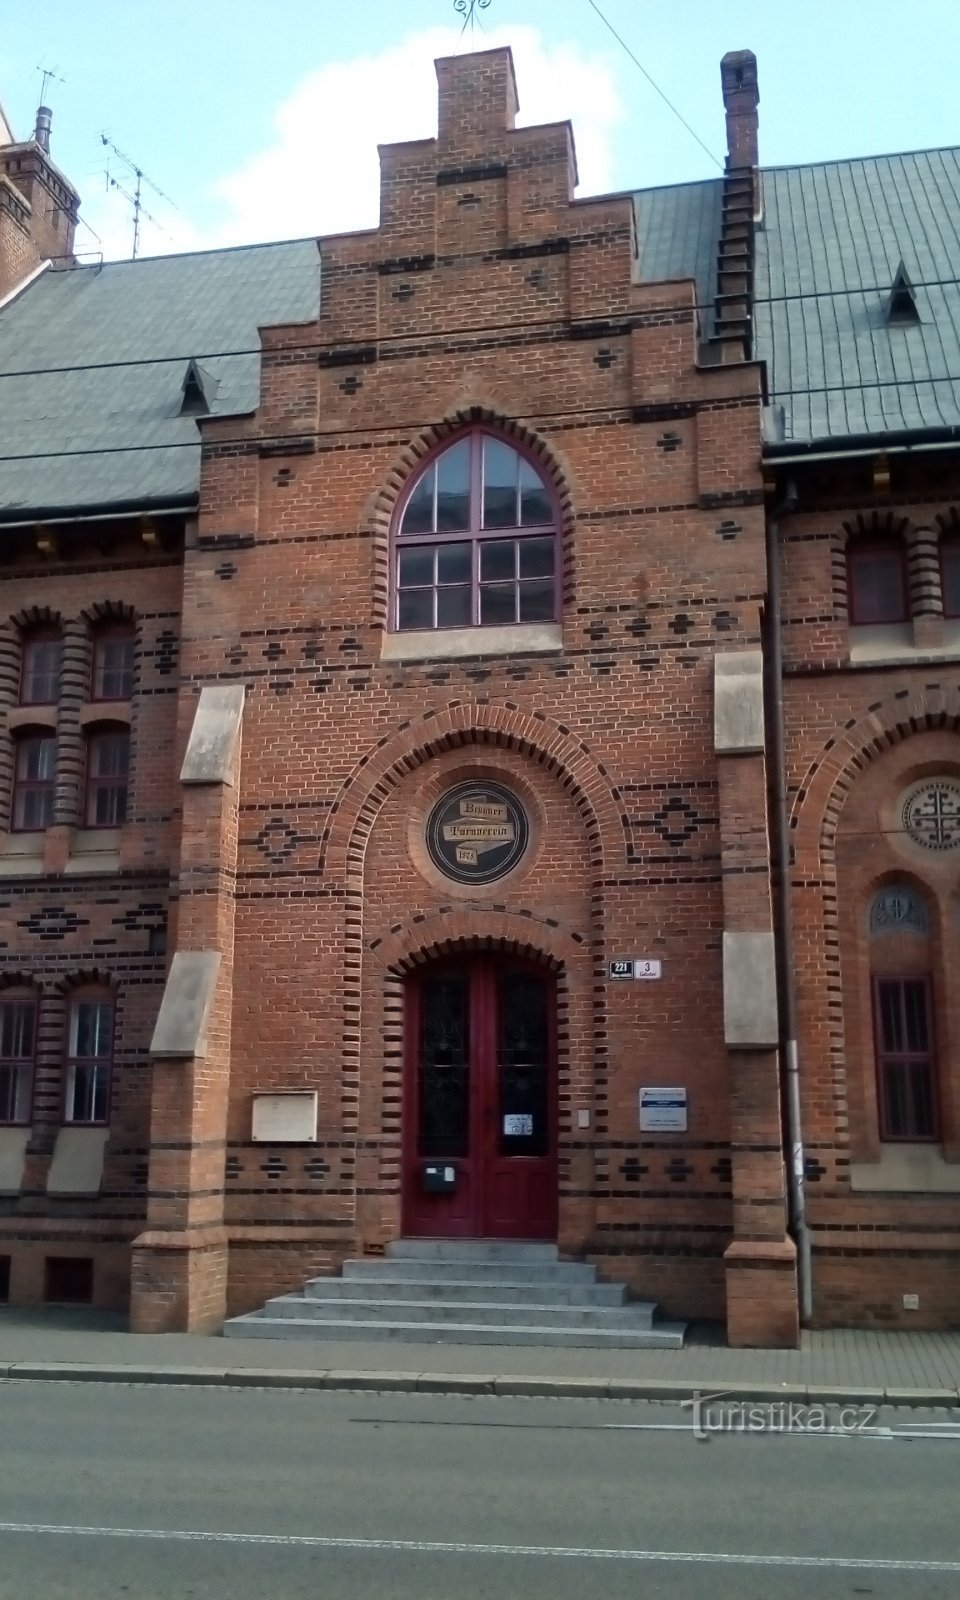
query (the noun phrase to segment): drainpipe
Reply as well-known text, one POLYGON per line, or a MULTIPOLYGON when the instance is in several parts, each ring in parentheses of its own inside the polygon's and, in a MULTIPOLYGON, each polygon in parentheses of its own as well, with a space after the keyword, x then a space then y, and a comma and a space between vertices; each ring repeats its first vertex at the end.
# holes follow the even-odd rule
POLYGON ((792 905, 790 890, 790 845, 786 766, 786 753, 783 681, 781 566, 779 535, 780 517, 795 510, 798 496, 792 479, 767 520, 767 555, 771 686, 778 900, 780 923, 780 956, 784 1027, 782 1066, 785 1095, 788 1154, 788 1188, 791 1226, 797 1248, 801 1323, 810 1324, 813 1310, 811 1244, 806 1212, 805 1163, 802 1128, 792 905))

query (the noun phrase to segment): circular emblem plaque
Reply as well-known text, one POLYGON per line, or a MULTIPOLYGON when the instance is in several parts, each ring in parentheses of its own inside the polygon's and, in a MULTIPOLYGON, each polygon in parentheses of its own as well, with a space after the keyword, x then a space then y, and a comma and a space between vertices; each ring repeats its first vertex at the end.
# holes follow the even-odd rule
POLYGON ((934 850, 949 850, 960 846, 960 781, 945 777, 932 779, 914 787, 903 802, 902 817, 904 829, 914 842, 926 848, 934 850))
POLYGON ((526 849, 529 833, 528 817, 516 797, 497 785, 480 782, 460 785, 448 792, 434 807, 428 820, 426 838, 428 852, 435 866, 447 877, 464 884, 486 884, 502 877, 516 865, 526 849))

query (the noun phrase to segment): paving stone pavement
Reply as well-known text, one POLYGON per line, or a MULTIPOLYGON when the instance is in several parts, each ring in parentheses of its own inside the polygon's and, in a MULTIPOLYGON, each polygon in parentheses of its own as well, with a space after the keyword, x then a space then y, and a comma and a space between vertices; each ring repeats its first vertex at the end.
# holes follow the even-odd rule
POLYGON ((410 1388, 424 1374, 423 1388, 442 1388, 445 1377, 454 1389, 472 1375, 489 1387, 495 1380, 538 1383, 543 1392, 562 1393, 565 1384, 613 1392, 682 1388, 686 1392, 732 1386, 738 1393, 790 1393, 836 1388, 854 1397, 879 1398, 879 1394, 937 1392, 960 1404, 960 1332, 920 1333, 850 1330, 804 1332, 799 1350, 729 1349, 715 1329, 694 1327, 683 1350, 597 1350, 430 1343, 288 1340, 278 1342, 230 1340, 200 1335, 133 1335, 118 1317, 81 1308, 22 1308, 0 1307, 0 1376, 83 1377, 90 1368, 105 1380, 230 1382, 230 1373, 250 1384, 262 1373, 265 1380, 296 1385, 299 1377, 342 1387, 348 1374, 375 1388, 379 1374, 385 1387, 410 1388))

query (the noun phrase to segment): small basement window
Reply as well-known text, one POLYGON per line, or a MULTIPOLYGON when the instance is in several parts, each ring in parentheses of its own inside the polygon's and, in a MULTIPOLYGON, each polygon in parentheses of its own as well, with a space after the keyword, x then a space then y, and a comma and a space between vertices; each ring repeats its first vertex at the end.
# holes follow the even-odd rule
POLYGON ((93 1297, 93 1259, 85 1257, 51 1257, 45 1259, 45 1302, 51 1304, 91 1304, 93 1297))

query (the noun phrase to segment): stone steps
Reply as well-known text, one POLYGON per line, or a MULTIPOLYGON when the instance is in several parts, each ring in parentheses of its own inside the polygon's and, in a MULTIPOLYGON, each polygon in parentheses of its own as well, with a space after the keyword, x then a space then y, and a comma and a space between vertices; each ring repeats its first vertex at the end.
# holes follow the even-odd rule
POLYGON ((223 1332, 229 1337, 398 1341, 490 1345, 617 1348, 678 1348, 683 1344, 684 1325, 657 1322, 655 1304, 627 1301, 624 1285, 598 1283, 595 1267, 585 1262, 561 1260, 556 1246, 534 1242, 450 1240, 402 1240, 389 1246, 385 1257, 346 1261, 341 1276, 312 1279, 298 1292, 272 1298, 261 1310, 228 1320, 223 1332))

